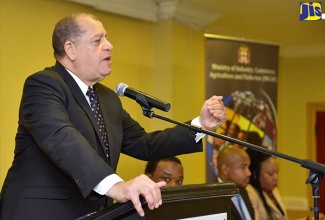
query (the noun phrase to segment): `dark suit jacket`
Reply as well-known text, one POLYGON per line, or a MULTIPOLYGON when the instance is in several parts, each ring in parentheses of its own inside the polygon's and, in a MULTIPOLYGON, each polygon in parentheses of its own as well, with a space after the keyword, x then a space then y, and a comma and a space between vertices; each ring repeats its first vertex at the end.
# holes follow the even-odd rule
MULTIPOLYGON (((239 187, 239 192, 244 201, 250 215, 252 219, 253 220, 255 219, 254 214, 254 210, 248 196, 247 190, 245 188, 241 187, 239 187)), ((234 220, 241 220, 241 218, 239 212, 233 202, 231 204, 231 219, 234 220)))
MULTIPOLYGON (((253 220, 255 219, 254 212, 254 210, 251 202, 248 196, 248 194, 246 188, 240 187, 238 187, 239 193, 243 199, 250 215, 252 219, 253 220)), ((241 217, 239 212, 233 202, 231 204, 231 219, 234 220, 241 220, 241 217)), ((218 178, 217 181, 218 182, 220 182, 218 178)))
POLYGON ((19 124, 16 137, 15 156, 12 166, 9 170, 2 189, 0 199, 0 219, 73 219, 96 210, 110 203, 105 196, 101 196, 92 190, 100 181, 110 174, 114 174, 118 163, 120 152, 142 160, 151 160, 181 154, 202 151, 202 143, 196 144, 194 134, 187 128, 179 126, 159 132, 147 133, 122 107, 120 100, 114 91, 99 83, 93 86, 97 89, 106 126, 109 143, 110 165, 106 160, 104 154, 104 144, 100 138, 98 127, 88 103, 84 95, 74 80, 61 64, 57 62, 55 66, 36 73, 27 78, 24 88, 19 113, 19 124))

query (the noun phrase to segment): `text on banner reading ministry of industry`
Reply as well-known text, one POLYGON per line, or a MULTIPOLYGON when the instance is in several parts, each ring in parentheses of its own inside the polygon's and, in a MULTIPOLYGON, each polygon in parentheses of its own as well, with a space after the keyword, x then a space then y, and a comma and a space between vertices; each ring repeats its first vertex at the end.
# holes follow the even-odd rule
POLYGON ((276 71, 272 69, 268 69, 256 67, 252 67, 233 65, 231 66, 227 65, 223 65, 212 63, 211 66, 211 70, 209 74, 209 78, 216 79, 224 79, 243 80, 256 81, 267 82, 271 82, 276 83, 277 81, 276 71))

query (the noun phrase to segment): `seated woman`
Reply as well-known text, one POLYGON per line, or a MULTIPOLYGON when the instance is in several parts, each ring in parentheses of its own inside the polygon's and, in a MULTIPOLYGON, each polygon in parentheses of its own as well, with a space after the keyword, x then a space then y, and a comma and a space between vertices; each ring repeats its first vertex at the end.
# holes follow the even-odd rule
MULTIPOLYGON (((276 157, 256 151, 247 148, 247 153, 249 154, 251 161, 249 168, 251 172, 250 184, 246 188, 250 200, 254 209, 255 219, 258 220, 285 220, 289 219, 287 214, 286 209, 282 201, 279 191, 277 187, 278 182, 279 164, 276 157)), ((319 219, 324 219, 324 216, 321 212, 319 215, 319 219)), ((312 214, 306 218, 308 219, 314 219, 312 214)), ((302 219, 306 219, 304 216, 302 219)))

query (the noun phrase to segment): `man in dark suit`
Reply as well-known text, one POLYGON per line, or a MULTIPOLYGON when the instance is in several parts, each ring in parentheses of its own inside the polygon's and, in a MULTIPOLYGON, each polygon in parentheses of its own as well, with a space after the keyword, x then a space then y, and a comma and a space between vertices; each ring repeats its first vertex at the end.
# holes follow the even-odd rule
POLYGON ((250 160, 249 156, 243 148, 236 146, 230 145, 220 150, 217 161, 218 175, 218 182, 225 182, 230 181, 235 183, 239 190, 239 195, 232 197, 231 219, 235 220, 239 220, 243 219, 246 220, 255 219, 254 215, 254 211, 251 203, 249 199, 248 194, 245 188, 248 185, 251 174, 250 169, 249 171, 250 160))
MULTIPOLYGON (((138 195, 143 195, 148 204, 149 209, 158 208, 162 203, 160 187, 167 185, 163 181, 155 183, 143 174, 129 181, 124 181, 115 173, 117 166, 120 152, 142 160, 152 160, 175 155, 202 151, 201 135, 193 132, 186 128, 179 126, 161 131, 148 133, 123 109, 120 101, 115 92, 99 83, 111 72, 111 51, 114 47, 107 39, 107 34, 102 24, 95 16, 81 13, 66 17, 57 23, 53 32, 52 43, 56 60, 55 66, 47 68, 28 77, 25 83, 19 113, 19 124, 16 138, 15 155, 14 160, 3 185, 0 198, 0 219, 73 219, 88 213, 96 211, 111 204, 113 200, 124 202, 131 200, 139 215, 144 215, 138 195)), ((221 96, 214 96, 204 103, 199 117, 189 122, 212 131, 226 120, 225 108, 221 96)))

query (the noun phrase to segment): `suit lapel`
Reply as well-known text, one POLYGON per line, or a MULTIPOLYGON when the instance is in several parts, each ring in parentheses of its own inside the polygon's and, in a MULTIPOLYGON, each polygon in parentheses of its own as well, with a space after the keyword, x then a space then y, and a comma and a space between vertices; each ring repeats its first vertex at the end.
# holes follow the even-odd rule
MULTIPOLYGON (((239 211, 238 212, 237 208, 231 198, 231 219, 234 220, 241 220, 241 217, 239 211)), ((217 182, 223 182, 218 180, 220 179, 217 179, 217 182)), ((240 192, 240 188, 238 188, 239 190, 239 194, 240 192)))
POLYGON ((232 200, 231 203, 231 219, 236 220, 241 220, 241 218, 240 214, 235 205, 232 200))
POLYGON ((252 206, 251 201, 249 199, 248 194, 246 188, 239 187, 239 190, 242 197, 245 203, 247 209, 250 215, 253 220, 255 219, 254 216, 254 210, 252 206))
MULTIPOLYGON (((54 68, 64 80, 66 83, 77 103, 83 108, 92 124, 102 148, 103 152, 105 152, 104 143, 101 137, 101 136, 97 122, 89 105, 89 104, 86 99, 80 88, 73 78, 61 64, 57 62, 54 68)), ((97 151, 98 149, 93 148, 97 151)), ((106 120, 106 118, 103 119, 106 120)))
MULTIPOLYGON (((279 209, 277 207, 267 194, 263 191, 263 193, 267 203, 272 210, 275 216, 283 216, 279 209)), ((275 196, 275 199, 278 200, 280 199, 275 196)), ((273 194, 274 196, 274 191, 272 192, 273 194)), ((281 206, 280 202, 279 205, 281 206)), ((282 207, 281 208, 282 210, 282 207)))

